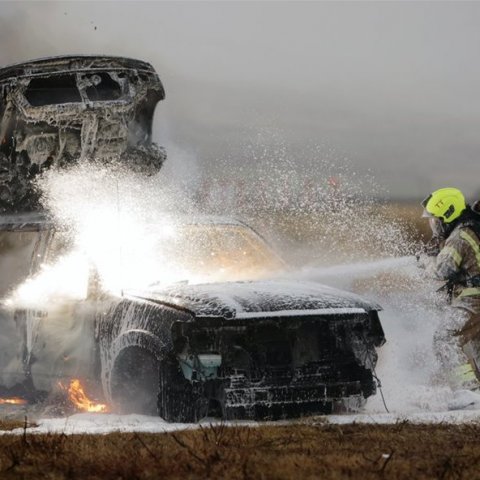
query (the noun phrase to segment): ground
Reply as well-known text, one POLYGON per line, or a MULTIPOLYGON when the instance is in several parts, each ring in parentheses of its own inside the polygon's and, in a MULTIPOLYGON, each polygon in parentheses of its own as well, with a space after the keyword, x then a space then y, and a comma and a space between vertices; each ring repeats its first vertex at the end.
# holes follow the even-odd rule
POLYGON ((289 479, 294 478, 320 478, 325 479, 348 478, 366 479, 387 478, 391 479, 416 478, 472 479, 480 478, 480 424, 415 424, 404 421, 389 425, 355 424, 338 425, 320 419, 315 422, 280 425, 254 426, 203 425, 200 429, 161 433, 142 433, 134 432, 97 435, 32 434, 20 429, 16 435, 4 435, 0 437, 0 478, 5 479, 21 478, 76 479, 225 478, 232 479, 259 478, 289 479))

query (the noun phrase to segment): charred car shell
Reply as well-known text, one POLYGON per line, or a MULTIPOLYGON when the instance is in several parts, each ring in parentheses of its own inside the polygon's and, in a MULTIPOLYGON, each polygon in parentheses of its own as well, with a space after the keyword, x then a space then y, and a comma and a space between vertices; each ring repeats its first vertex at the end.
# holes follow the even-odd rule
POLYGON ((0 212, 31 211, 38 207, 36 195, 32 187, 32 179, 42 170, 52 167, 65 167, 79 160, 98 160, 104 162, 117 162, 135 170, 147 173, 155 173, 160 169, 166 157, 165 150, 152 142, 152 121, 156 104, 165 98, 165 92, 158 76, 151 65, 143 61, 118 57, 92 56, 67 56, 46 58, 0 68, 0 212))

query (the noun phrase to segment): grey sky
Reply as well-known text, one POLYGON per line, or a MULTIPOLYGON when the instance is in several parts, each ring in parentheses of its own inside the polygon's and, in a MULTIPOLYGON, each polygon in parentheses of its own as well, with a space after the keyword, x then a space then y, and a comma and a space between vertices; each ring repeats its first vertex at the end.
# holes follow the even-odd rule
MULTIPOLYGON (((246 145, 253 142, 258 131, 265 145, 282 142, 287 146, 288 154, 299 169, 312 163, 312 148, 305 150, 302 145, 321 145, 316 154, 321 157, 323 149, 336 151, 339 159, 346 155, 358 171, 371 169, 378 181, 386 185, 393 196, 424 196, 425 192, 441 186, 457 185, 470 194, 479 192, 480 116, 480 3, 470 2, 197 2, 57 2, 0 2, 0 64, 11 63, 35 57, 71 53, 102 53, 137 57, 150 61, 156 68, 165 84, 168 98, 157 111, 157 138, 194 154, 198 172, 217 171, 226 164, 216 159, 226 156, 254 168, 246 145)), ((322 171, 314 173, 321 180, 322 171)))

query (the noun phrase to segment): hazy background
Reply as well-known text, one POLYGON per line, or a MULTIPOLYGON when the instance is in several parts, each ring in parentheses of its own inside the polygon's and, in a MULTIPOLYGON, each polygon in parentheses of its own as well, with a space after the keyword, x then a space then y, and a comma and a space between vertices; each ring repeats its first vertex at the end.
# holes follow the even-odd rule
POLYGON ((320 182, 327 181, 321 163, 325 158, 340 165, 346 157, 358 173, 370 172, 388 191, 377 194, 394 198, 422 199, 432 188, 457 185, 470 195, 480 194, 479 169, 480 3, 472 2, 58 2, 15 2, 0 2, 0 64, 19 62, 36 57, 73 53, 98 53, 137 57, 151 62, 159 73, 168 94, 156 112, 155 138, 169 148, 169 170, 203 179, 211 175, 231 177, 231 165, 245 165, 238 176, 251 177, 262 162, 271 165, 278 160, 320 182))

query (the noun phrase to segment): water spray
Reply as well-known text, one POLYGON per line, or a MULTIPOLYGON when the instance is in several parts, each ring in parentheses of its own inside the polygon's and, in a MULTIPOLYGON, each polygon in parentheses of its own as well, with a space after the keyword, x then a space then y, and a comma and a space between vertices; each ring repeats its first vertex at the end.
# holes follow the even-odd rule
POLYGON ((389 258, 365 262, 358 262, 346 264, 336 265, 325 267, 304 267, 299 273, 299 278, 312 279, 327 282, 333 278, 344 277, 350 278, 355 277, 359 277, 373 275, 380 272, 392 270, 396 268, 402 268, 415 266, 417 261, 415 256, 404 256, 396 258, 389 258))

